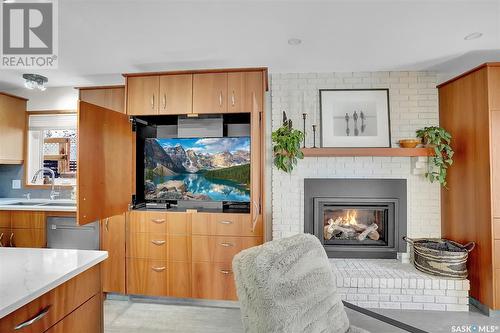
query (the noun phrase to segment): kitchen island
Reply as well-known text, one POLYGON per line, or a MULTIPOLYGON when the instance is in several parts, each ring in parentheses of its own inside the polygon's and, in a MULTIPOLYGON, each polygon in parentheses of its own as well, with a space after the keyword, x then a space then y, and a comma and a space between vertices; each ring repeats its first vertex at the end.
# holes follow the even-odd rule
POLYGON ((104 251, 64 250, 60 249, 6 248, 0 248, 0 332, 4 333, 13 332, 48 332, 52 333, 67 332, 76 333, 80 332, 95 333, 103 331, 102 308, 102 296, 100 264, 109 255, 104 251))

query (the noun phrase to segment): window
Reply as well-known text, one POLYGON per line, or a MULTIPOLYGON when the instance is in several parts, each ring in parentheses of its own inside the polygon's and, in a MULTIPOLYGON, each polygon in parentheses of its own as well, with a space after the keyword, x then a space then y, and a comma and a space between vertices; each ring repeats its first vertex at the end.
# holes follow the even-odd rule
POLYGON ((51 184, 51 172, 48 170, 39 173, 34 183, 33 178, 37 171, 43 168, 49 169, 53 171, 55 179, 55 185, 63 185, 72 186, 76 185, 77 155, 77 120, 76 113, 62 112, 58 112, 54 111, 54 113, 42 113, 32 112, 28 114, 28 122, 26 168, 26 183, 29 185, 46 185, 51 184))

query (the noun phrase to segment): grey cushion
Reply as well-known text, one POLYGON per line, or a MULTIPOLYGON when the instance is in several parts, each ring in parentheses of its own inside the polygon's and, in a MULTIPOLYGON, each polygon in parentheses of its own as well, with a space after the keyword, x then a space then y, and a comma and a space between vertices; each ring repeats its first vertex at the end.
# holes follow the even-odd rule
POLYGON ((272 241, 240 252, 233 260, 233 268, 245 331, 249 333, 304 333, 308 332, 353 333, 367 332, 354 327, 350 328, 347 316, 340 298, 336 291, 336 285, 329 261, 323 247, 317 238, 308 234, 302 234, 291 237, 272 241))

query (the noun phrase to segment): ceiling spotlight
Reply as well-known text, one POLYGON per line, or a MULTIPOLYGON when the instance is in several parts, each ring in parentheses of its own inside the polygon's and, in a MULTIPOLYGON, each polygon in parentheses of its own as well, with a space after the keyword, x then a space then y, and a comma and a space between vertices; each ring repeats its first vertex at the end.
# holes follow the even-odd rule
POLYGON ((469 34, 464 37, 464 40, 471 40, 480 38, 483 34, 480 32, 474 32, 470 34, 469 34))
POLYGON ((27 89, 31 89, 31 90, 36 88, 42 91, 46 89, 45 85, 48 81, 48 78, 37 74, 23 74, 22 76, 25 80, 24 84, 27 89))
POLYGON ((288 44, 291 45, 298 45, 302 43, 302 40, 298 38, 292 38, 288 39, 288 44))

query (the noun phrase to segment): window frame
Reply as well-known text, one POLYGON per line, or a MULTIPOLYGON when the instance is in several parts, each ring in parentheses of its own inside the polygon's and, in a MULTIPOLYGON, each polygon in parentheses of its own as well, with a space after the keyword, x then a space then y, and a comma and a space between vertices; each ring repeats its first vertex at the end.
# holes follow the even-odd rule
MULTIPOLYGON (((25 132, 24 149, 23 148, 24 161, 23 166, 24 170, 23 175, 24 179, 23 182, 25 188, 38 189, 50 189, 52 186, 52 184, 32 184, 28 176, 28 169, 29 147, 29 119, 31 115, 47 115, 70 114, 77 114, 77 110, 42 110, 40 111, 26 111, 25 120, 25 132)), ((55 187, 69 189, 77 185, 67 184, 55 184, 55 187)))

